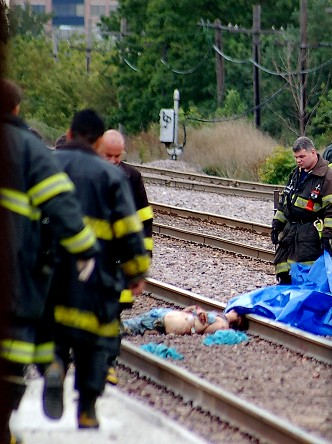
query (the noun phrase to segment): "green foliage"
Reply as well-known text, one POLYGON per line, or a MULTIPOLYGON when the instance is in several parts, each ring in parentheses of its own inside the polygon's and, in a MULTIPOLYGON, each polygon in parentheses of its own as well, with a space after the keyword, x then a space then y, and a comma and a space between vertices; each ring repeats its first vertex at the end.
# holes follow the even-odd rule
POLYGON ((260 180, 264 183, 275 184, 284 184, 287 180, 291 171, 295 168, 295 163, 293 154, 292 150, 288 148, 288 149, 281 146, 277 146, 273 151, 271 155, 267 157, 264 163, 259 167, 258 172, 260 180))
POLYGON ((316 112, 315 116, 312 120, 310 130, 314 136, 316 146, 324 146, 330 144, 332 140, 332 89, 330 89, 326 95, 322 95, 319 102, 316 112))
POLYGON ((37 13, 33 11, 32 7, 28 1, 26 1, 23 6, 19 5, 12 5, 9 9, 8 15, 10 31, 11 36, 20 35, 24 36, 25 38, 30 37, 37 37, 43 35, 45 32, 45 24, 49 21, 52 16, 52 14, 37 13))
MULTIPOLYGON (((107 127, 116 127, 121 124, 127 134, 137 134, 159 121, 159 109, 172 107, 174 89, 180 90, 180 123, 188 122, 197 128, 214 125, 217 116, 231 118, 253 108, 252 34, 222 31, 225 93, 219 108, 217 104, 215 30, 210 26, 218 17, 223 25, 231 24, 251 29, 254 0, 184 0, 177 2, 166 0, 119 0, 119 8, 108 17, 102 17, 99 28, 105 40, 94 42, 89 74, 86 65, 85 37, 78 35, 68 41, 60 43, 58 61, 52 57, 52 41, 44 34, 44 26, 49 16, 34 13, 28 4, 23 8, 14 6, 10 13, 11 29, 15 34, 10 55, 10 76, 24 88, 25 96, 22 111, 24 117, 37 120, 61 133, 67 126, 74 111, 83 107, 95 108, 103 117, 107 127), (121 19, 125 19, 127 27, 119 37, 121 19)), ((260 64, 267 69, 260 71, 261 129, 287 145, 299 131, 299 93, 302 89, 300 76, 286 74, 299 71, 299 3, 291 0, 261 0, 261 23, 264 30, 283 27, 285 32, 276 34, 262 33, 260 37, 260 64)), ((332 48, 318 43, 328 42, 332 15, 324 13, 331 0, 316 0, 308 3, 308 44, 312 45, 308 54, 307 94, 309 118, 307 132, 313 135, 315 142, 323 145, 331 140, 331 92, 331 70, 332 48)), ((246 117, 248 122, 255 120, 252 110, 246 117)))
MULTIPOLYGON (((94 52, 91 62, 89 75, 87 71, 85 53, 81 51, 76 37, 74 46, 68 48, 68 42, 62 42, 59 46, 58 60, 56 62, 52 55, 52 42, 43 38, 33 38, 26 40, 21 36, 17 36, 12 40, 11 51, 11 60, 16 62, 10 65, 10 77, 20 85, 25 93, 21 108, 21 116, 29 120, 33 119, 42 123, 48 127, 55 129, 57 133, 62 133, 67 129, 74 112, 87 107, 95 109, 104 119, 107 127, 112 126, 117 110, 117 104, 113 87, 110 81, 99 74, 105 69, 102 54, 94 52)), ((108 72, 113 72, 111 67, 108 72)))
POLYGON ((232 89, 227 92, 223 107, 218 109, 216 113, 216 116, 220 116, 227 117, 234 116, 242 114, 245 110, 245 105, 241 100, 241 98, 239 92, 233 89, 232 89))

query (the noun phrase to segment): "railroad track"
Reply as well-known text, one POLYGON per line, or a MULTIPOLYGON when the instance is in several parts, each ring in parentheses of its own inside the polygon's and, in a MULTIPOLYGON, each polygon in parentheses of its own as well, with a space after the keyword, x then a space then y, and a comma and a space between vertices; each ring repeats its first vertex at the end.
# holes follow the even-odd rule
POLYGON ((154 234, 163 235, 177 239, 183 240, 221 249, 228 252, 266 261, 267 262, 272 263, 274 255, 274 252, 263 248, 250 246, 234 241, 211 235, 207 235, 192 231, 161 224, 154 223, 153 230, 154 234))
MULTIPOLYGON (((276 343, 286 346, 291 349, 331 365, 332 363, 332 341, 320 336, 314 335, 278 322, 273 321, 263 317, 255 315, 248 315, 249 325, 249 332, 276 343)), ((198 305, 207 310, 224 310, 226 304, 186 290, 183 290, 174 286, 147 277, 145 287, 147 292, 161 300, 184 307, 192 305, 198 305)))
MULTIPOLYGON (((271 414, 249 402, 242 400, 236 395, 212 384, 177 366, 143 351, 126 340, 122 340, 120 362, 133 370, 159 384, 166 387, 182 397, 185 402, 191 401, 195 405, 219 417, 222 421, 227 421, 232 425, 264 442, 273 443, 328 443, 322 439, 312 435, 287 421, 281 419, 275 415, 271 414)), ((332 363, 332 342, 270 320, 254 315, 248 315, 249 323, 249 332, 286 346, 298 352, 330 364, 332 363)), ((176 305, 183 306, 197 304, 208 310, 219 309, 224 309, 224 304, 152 279, 146 279, 146 291, 154 297, 176 305)))
MULTIPOLYGON (((289 327, 283 324, 271 321, 259 316, 251 315, 247 317, 250 321, 250 331, 264 338, 281 344, 322 361, 332 364, 332 341, 309 334, 298 329, 289 327)), ((233 253, 264 260, 268 262, 272 262, 275 252, 264 249, 250 246, 220 238, 160 224, 155 224, 154 228, 154 232, 160 234, 187 241, 199 243, 207 246, 211 246, 225 250, 233 253)), ((199 305, 208 310, 216 309, 221 310, 225 309, 225 304, 185 290, 181 290, 171 285, 162 283, 153 279, 146 279, 146 291, 168 302, 182 306, 195 305, 199 305)), ((229 226, 244 228, 257 232, 264 232, 271 230, 267 226, 244 221, 225 218, 223 216, 211 215, 174 207, 159 205, 157 208, 169 214, 173 214, 183 217, 193 217, 192 215, 196 213, 199 220, 206 220, 218 223, 230 224, 229 226)))
POLYGON ((191 401, 194 405, 219 417, 222 421, 226 421, 248 434, 255 437, 265 443, 278 444, 328 444, 328 441, 310 434, 306 431, 242 399, 240 400, 238 396, 217 387, 210 383, 171 363, 167 362, 148 353, 133 345, 128 340, 122 340, 120 362, 130 367, 141 375, 147 377, 153 381, 166 387, 182 397, 185 401, 191 401))
POLYGON ((270 235, 271 231, 271 227, 269 225, 233 218, 227 217, 222 215, 214 214, 192 210, 184 208, 172 206, 154 202, 150 202, 155 212, 172 216, 179 217, 188 218, 204 222, 208 222, 226 226, 232 228, 242 229, 254 232, 260 234, 270 235))
MULTIPOLYGON (((153 231, 155 234, 168 236, 173 238, 201 244, 207 246, 218 248, 228 252, 243 255, 257 259, 260 259, 269 262, 273 262, 274 252, 260 247, 252 246, 231 240, 212 235, 197 232, 182 228, 178 228, 172 226, 154 222, 153 227, 153 231)), ((269 234, 271 230, 269 226, 252 222, 216 215, 166 205, 151 203, 153 207, 154 211, 172 216, 200 220, 198 221, 208 222, 233 228, 243 229, 260 234, 269 234)))
POLYGON ((276 199, 279 194, 284 188, 279 185, 264 184, 256 182, 243 181, 235 179, 231 179, 194 173, 188 173, 176 171, 145 166, 138 164, 131 164, 141 172, 145 182, 172 187, 184 188, 193 190, 225 194, 246 197, 251 197, 259 199, 276 199))

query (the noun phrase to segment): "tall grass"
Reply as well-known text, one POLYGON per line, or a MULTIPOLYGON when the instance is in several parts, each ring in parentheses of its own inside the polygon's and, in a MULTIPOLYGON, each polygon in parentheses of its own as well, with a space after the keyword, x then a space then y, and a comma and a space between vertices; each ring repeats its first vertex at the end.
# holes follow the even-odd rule
MULTIPOLYGON (((198 128, 186 127, 187 139, 183 154, 177 158, 199 167, 208 174, 253 181, 259 181, 258 169, 265 160, 272 152, 273 148, 278 145, 277 141, 259 131, 250 123, 244 120, 226 122, 210 125, 205 125, 198 128)), ((127 144, 128 160, 140 162, 148 162, 156 160, 169 158, 166 148, 159 141, 159 129, 157 125, 146 133, 128 139, 127 144)))
POLYGON ((270 137, 257 130, 253 125, 245 121, 230 121, 208 127, 204 127, 195 131, 191 137, 189 133, 187 146, 183 158, 185 160, 190 160, 195 163, 199 163, 205 172, 225 177, 237 178, 244 180, 258 180, 258 168, 271 153, 277 142, 270 137))

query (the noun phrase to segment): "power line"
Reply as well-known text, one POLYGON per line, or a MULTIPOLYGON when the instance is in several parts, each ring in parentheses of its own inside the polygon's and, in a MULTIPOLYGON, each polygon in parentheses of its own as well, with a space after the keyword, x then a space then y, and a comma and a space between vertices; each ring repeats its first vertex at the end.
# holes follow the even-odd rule
POLYGON ((191 74, 201 67, 200 66, 204 63, 208 56, 211 50, 210 48, 205 55, 196 66, 190 69, 185 71, 181 71, 177 70, 171 68, 167 62, 163 59, 160 60, 170 71, 176 74, 184 75, 191 74))
POLYGON ((252 59, 250 58, 241 60, 235 59, 229 56, 228 56, 215 46, 213 45, 214 50, 220 54, 224 59, 233 63, 240 64, 245 64, 250 63, 254 65, 261 70, 269 74, 282 77, 286 77, 288 76, 305 74, 314 72, 318 70, 320 70, 331 63, 332 63, 332 59, 327 60, 327 61, 322 64, 317 66, 310 69, 303 70, 299 71, 286 72, 282 73, 272 71, 259 64, 252 59))
POLYGON ((209 119, 201 118, 187 117, 186 120, 191 120, 204 122, 209 123, 217 123, 234 120, 247 116, 247 115, 252 113, 252 112, 257 110, 257 108, 263 108, 266 106, 273 100, 288 86, 286 82, 285 84, 274 93, 267 99, 263 102, 258 105, 251 108, 247 110, 240 114, 231 116, 226 118, 216 119, 209 119))

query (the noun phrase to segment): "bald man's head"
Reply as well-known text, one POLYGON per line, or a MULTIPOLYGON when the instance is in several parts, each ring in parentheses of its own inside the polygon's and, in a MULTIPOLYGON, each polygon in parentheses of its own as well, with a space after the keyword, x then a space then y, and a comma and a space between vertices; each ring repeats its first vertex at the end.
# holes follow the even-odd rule
POLYGON ((123 136, 119 131, 113 130, 108 130, 104 133, 99 149, 99 154, 103 157, 109 162, 117 165, 121 162, 125 149, 125 140, 123 136))

